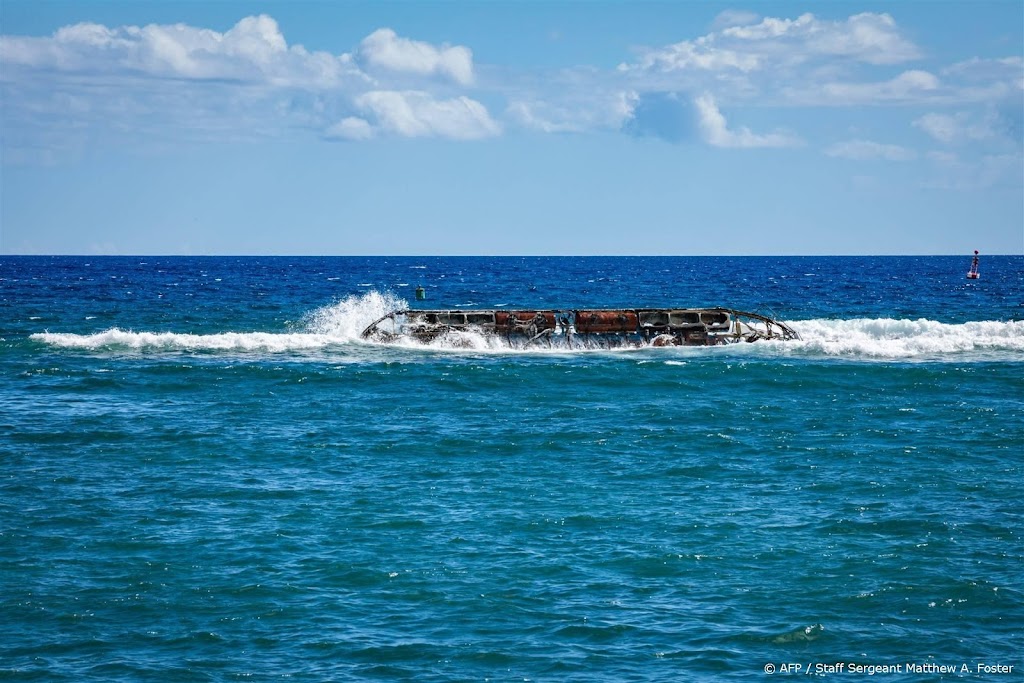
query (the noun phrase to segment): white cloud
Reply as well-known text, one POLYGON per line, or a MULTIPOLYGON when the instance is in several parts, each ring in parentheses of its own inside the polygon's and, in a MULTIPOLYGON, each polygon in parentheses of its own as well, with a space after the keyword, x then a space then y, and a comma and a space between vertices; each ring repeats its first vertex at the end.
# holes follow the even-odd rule
POLYGON ((965 102, 1004 106, 1020 101, 1024 88, 1024 59, 1017 55, 1000 58, 974 58, 944 67, 917 46, 907 31, 889 14, 865 12, 830 21, 809 13, 793 17, 753 17, 748 13, 724 11, 717 17, 712 32, 641 52, 637 58, 617 67, 618 85, 641 92, 694 92, 713 91, 734 101, 752 100, 775 107, 927 104, 931 106, 962 106, 965 102), (932 58, 926 65, 892 72, 878 68, 932 58))
POLYGON ((668 46, 660 50, 651 52, 644 56, 639 65, 620 65, 619 70, 624 71, 635 69, 665 72, 690 70, 688 69, 714 71, 735 70, 746 73, 763 67, 760 55, 713 47, 698 39, 694 42, 686 41, 668 46))
POLYGON ((751 72, 770 68, 774 66, 799 64, 813 59, 832 58, 872 64, 894 64, 909 61, 920 56, 920 50, 902 34, 889 14, 862 13, 841 21, 822 20, 808 13, 793 19, 767 17, 755 24, 749 23, 750 15, 742 13, 734 15, 719 15, 719 20, 734 18, 737 24, 692 40, 685 41, 647 52, 636 65, 620 65, 620 70, 664 72, 694 70, 751 72))
POLYGON ((446 44, 436 47, 426 42, 416 41, 401 37, 389 28, 382 28, 372 33, 361 42, 358 52, 360 58, 367 66, 420 75, 443 75, 462 85, 470 85, 473 81, 473 63, 471 50, 463 46, 450 46, 446 44))
POLYGON ((768 17, 764 18, 758 25, 735 26, 724 29, 720 35, 736 38, 743 40, 760 41, 782 37, 787 35, 796 35, 809 32, 815 24, 820 24, 811 13, 806 13, 794 20, 782 19, 768 17))
POLYGON ((276 21, 268 15, 246 17, 225 32, 182 24, 108 27, 93 22, 66 26, 46 37, 0 36, 0 96, 5 102, 4 158, 49 160, 51 150, 65 156, 100 139, 110 140, 128 137, 158 146, 169 139, 196 141, 254 139, 295 130, 320 130, 324 139, 367 140, 383 134, 475 139, 501 134, 501 128, 480 102, 467 96, 451 96, 451 83, 438 84, 437 76, 462 86, 473 82, 472 52, 463 46, 436 46, 399 37, 388 28, 373 32, 359 45, 359 59, 288 44, 276 21), (374 69, 374 79, 361 70, 360 60, 374 69), (445 96, 429 92, 432 86, 445 88, 445 96))
POLYGON ((912 42, 900 35, 894 20, 889 14, 862 13, 851 17, 845 22, 816 22, 807 28, 808 42, 812 52, 825 55, 841 56, 871 64, 895 64, 917 59, 922 53, 912 42))
MULTIPOLYGON (((109 27, 94 23, 84 23, 63 27, 48 37, 3 36, 0 40, 0 59, 5 65, 65 72, 135 75, 194 80, 228 80, 288 87, 334 87, 346 79, 368 80, 349 54, 334 55, 322 51, 310 52, 300 45, 289 46, 276 21, 267 15, 245 17, 224 33, 183 24, 109 27)), ((401 37, 389 28, 382 28, 365 37, 358 47, 359 61, 372 68, 417 76, 442 76, 462 85, 472 84, 474 75, 471 49, 464 46, 434 45, 401 37)))
POLYGON ((785 51, 800 59, 813 56, 839 57, 872 64, 894 64, 917 58, 920 53, 916 46, 901 35, 892 17, 887 14, 862 13, 850 17, 844 21, 823 21, 808 12, 795 19, 764 18, 758 25, 729 27, 720 33, 721 40, 733 39, 747 43, 753 48, 769 52, 785 51))
POLYGON ((912 150, 896 145, 886 144, 865 140, 851 140, 832 145, 825 150, 826 156, 862 161, 881 159, 889 161, 909 161, 916 158, 916 153, 912 150))
POLYGON ((267 15, 245 17, 225 33, 183 24, 109 27, 93 23, 82 23, 61 28, 50 37, 4 36, 0 43, 0 60, 8 67, 24 67, 61 73, 88 73, 93 76, 121 77, 138 76, 192 80, 223 80, 282 86, 333 88, 344 80, 363 77, 347 55, 335 56, 325 52, 310 52, 298 45, 289 47, 275 20, 267 15))
POLYGON ((182 24, 109 27, 94 23, 74 24, 45 37, 0 36, 0 93, 5 105, 5 150, 86 149, 92 135, 200 140, 251 139, 290 130, 320 131, 325 139, 366 140, 384 135, 478 139, 502 134, 502 123, 548 133, 629 129, 642 94, 653 102, 661 95, 682 96, 679 120, 717 147, 785 147, 802 143, 794 134, 780 131, 754 133, 750 128, 728 124, 712 95, 690 96, 711 91, 724 103, 755 102, 776 107, 928 104, 916 113, 915 127, 947 145, 994 136, 1000 142, 1019 140, 1019 104, 1024 85, 1024 58, 972 59, 944 68, 881 70, 877 68, 921 57, 919 50, 889 14, 864 13, 833 21, 806 14, 790 18, 724 11, 708 34, 646 52, 614 72, 584 65, 544 71, 489 65, 479 73, 468 46, 418 42, 385 27, 368 34, 349 55, 315 51, 289 44, 276 21, 268 15, 246 17, 224 32, 182 24), (996 110, 1002 118, 966 117, 948 110, 970 108, 996 110), (482 102, 501 114, 496 119, 482 102), (476 93, 486 88, 488 100, 476 93))
POLYGON ((405 137, 440 137, 464 140, 479 139, 499 135, 502 128, 491 118, 483 104, 464 96, 437 101, 430 93, 419 91, 370 91, 355 98, 356 106, 373 116, 381 130, 405 137))
POLYGON ((755 134, 745 127, 734 130, 729 129, 725 118, 718 108, 713 97, 706 93, 695 99, 695 104, 698 114, 698 122, 706 142, 716 147, 737 148, 782 147, 790 147, 800 144, 799 139, 784 133, 773 133, 765 135, 755 134))

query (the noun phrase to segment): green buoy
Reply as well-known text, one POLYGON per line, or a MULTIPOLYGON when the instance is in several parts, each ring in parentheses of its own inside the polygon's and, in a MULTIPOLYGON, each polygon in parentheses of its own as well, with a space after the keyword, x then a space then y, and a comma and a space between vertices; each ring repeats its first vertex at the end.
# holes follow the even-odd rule
POLYGON ((425 291, 422 286, 418 286, 415 291, 415 295, 417 300, 425 300, 425 291))

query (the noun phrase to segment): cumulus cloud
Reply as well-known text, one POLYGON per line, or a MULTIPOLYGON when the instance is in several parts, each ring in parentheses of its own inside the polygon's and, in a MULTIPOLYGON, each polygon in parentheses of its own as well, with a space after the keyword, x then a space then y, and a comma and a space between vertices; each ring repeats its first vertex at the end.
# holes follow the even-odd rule
POLYGON ((908 39, 902 35, 893 18, 887 14, 864 13, 852 16, 844 21, 827 21, 806 13, 794 19, 767 17, 756 23, 750 23, 751 16, 744 14, 720 14, 716 25, 722 25, 723 20, 734 19, 737 23, 700 37, 646 52, 637 64, 619 66, 621 70, 656 71, 661 72, 696 70, 749 72, 783 64, 796 64, 813 59, 832 58, 872 64, 894 64, 909 61, 920 56, 920 50, 908 39))
POLYGON ((984 104, 998 103, 1010 113, 1004 117, 1010 126, 1024 117, 1012 115, 1014 103, 1024 102, 1024 59, 1017 55, 991 58, 973 58, 947 66, 929 63, 927 67, 898 68, 906 63, 929 58, 890 14, 866 12, 830 21, 809 13, 793 17, 756 17, 749 13, 726 11, 717 17, 710 32, 667 45, 642 50, 634 60, 620 64, 616 72, 623 86, 639 92, 714 92, 734 102, 754 101, 775 106, 811 106, 898 105, 961 106, 966 102, 984 104), (897 67, 897 72, 884 67, 897 67))
MULTIPOLYGON (((355 105, 372 117, 380 130, 404 137, 440 137, 461 140, 471 140, 495 136, 501 133, 501 128, 490 116, 487 110, 481 103, 464 96, 442 100, 436 99, 429 93, 420 91, 370 91, 355 98, 355 105)), ((347 124, 352 128, 361 124, 347 124)))
MULTIPOLYGON (((729 123, 711 94, 694 97, 680 93, 711 93, 730 105, 730 117, 739 117, 746 102, 781 107, 927 104, 907 117, 918 130, 947 145, 993 137, 993 147, 1019 141, 1024 119, 1024 58, 974 58, 946 67, 929 63, 928 70, 898 66, 923 54, 889 14, 868 12, 830 21, 808 13, 793 17, 763 17, 749 12, 723 11, 706 34, 642 52, 613 72, 580 64, 546 72, 494 64, 478 70, 469 46, 420 42, 383 27, 367 35, 347 54, 310 50, 287 41, 275 19, 266 15, 245 17, 225 31, 182 24, 110 27, 90 22, 63 27, 48 37, 0 36, 0 93, 5 105, 5 150, 12 159, 11 148, 86 148, 87 137, 98 132, 115 137, 131 133, 146 141, 158 137, 210 140, 255 138, 290 130, 315 131, 325 139, 359 141, 391 136, 472 140, 500 135, 506 125, 548 133, 610 131, 675 141, 697 137, 718 148, 781 147, 803 144, 794 133, 767 131, 752 117, 744 121, 754 129, 729 123), (974 110, 970 117, 949 110, 974 110)), ((834 154, 899 158, 900 151, 836 146, 834 154)))
POLYGON ((897 64, 921 57, 921 51, 909 40, 901 35, 893 18, 887 14, 862 13, 850 17, 844 22, 823 22, 819 20, 809 21, 803 28, 803 35, 811 52, 817 54, 843 57, 871 64, 897 64))
POLYGON ((681 71, 689 69, 711 71, 736 70, 742 72, 749 72, 763 67, 761 55, 710 45, 701 39, 693 42, 685 41, 646 54, 638 65, 620 65, 620 71, 626 71, 632 68, 662 72, 681 71))
POLYGON ((301 46, 289 46, 274 19, 266 15, 245 17, 225 33, 183 24, 109 27, 93 23, 82 23, 61 28, 49 37, 4 36, 0 43, 0 60, 10 67, 19 67, 63 73, 85 73, 110 76, 142 76, 191 80, 219 80, 301 87, 333 87, 344 79, 361 75, 347 55, 336 56, 325 52, 310 52, 301 46))
POLYGON ((382 28, 372 33, 361 42, 358 53, 361 62, 370 68, 374 68, 420 75, 440 75, 449 78, 462 85, 470 85, 473 81, 473 63, 471 50, 464 46, 450 46, 446 44, 436 47, 428 43, 400 37, 392 29, 382 28))
MULTIPOLYGON (((87 72, 91 74, 129 74, 192 80, 222 80, 299 87, 335 87, 345 79, 368 80, 352 55, 307 50, 300 45, 289 46, 276 21, 267 15, 245 17, 224 33, 183 24, 109 27, 94 23, 81 23, 61 28, 49 37, 3 36, 0 40, 0 59, 5 65, 63 72, 87 72)), ((389 28, 382 28, 365 37, 357 48, 358 62, 372 69, 416 76, 443 76, 463 86, 473 83, 472 51, 464 46, 434 45, 401 37, 389 28)))
POLYGON ((909 161, 915 159, 917 155, 914 151, 897 145, 879 143, 866 140, 851 140, 832 145, 825 150, 826 156, 862 161, 874 160, 901 161, 909 161))
POLYGON ((197 141, 254 138, 295 130, 319 130, 323 139, 362 141, 389 134, 407 137, 433 136, 459 140, 479 139, 501 134, 501 127, 477 99, 451 93, 452 85, 467 87, 473 83, 472 51, 463 46, 433 45, 400 37, 388 28, 372 32, 356 48, 355 55, 310 51, 300 45, 289 45, 276 21, 268 15, 246 17, 224 32, 183 24, 109 27, 92 22, 65 26, 48 37, 0 36, 0 95, 5 101, 5 147, 7 158, 46 158, 45 148, 79 149, 86 138, 136 136, 158 144, 159 135, 197 141), (444 96, 428 91, 441 86, 444 96))
POLYGON ((786 133, 755 134, 744 126, 734 130, 728 127, 726 119, 719 109, 713 97, 705 93, 694 100, 698 116, 698 124, 706 142, 717 147, 736 148, 789 147, 801 144, 799 139, 786 133))

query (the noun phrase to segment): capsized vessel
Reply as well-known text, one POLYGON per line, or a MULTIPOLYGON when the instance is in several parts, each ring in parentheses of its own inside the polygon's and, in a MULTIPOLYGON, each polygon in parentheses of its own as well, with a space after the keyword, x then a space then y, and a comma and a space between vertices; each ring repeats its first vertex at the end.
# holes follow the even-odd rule
POLYGON ((657 346, 703 346, 765 340, 797 340, 800 335, 789 325, 764 315, 727 308, 707 308, 527 310, 463 310, 403 310, 391 312, 372 323, 361 333, 364 339, 384 343, 399 343, 410 341, 428 344, 437 343, 454 346, 472 346, 474 337, 496 342, 516 349, 536 346, 575 348, 611 348, 657 346))

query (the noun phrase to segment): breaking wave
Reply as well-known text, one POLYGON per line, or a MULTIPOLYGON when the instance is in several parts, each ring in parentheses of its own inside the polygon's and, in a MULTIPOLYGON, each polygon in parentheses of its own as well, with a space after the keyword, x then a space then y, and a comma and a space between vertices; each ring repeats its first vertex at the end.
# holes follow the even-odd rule
MULTIPOLYGON (((800 334, 800 340, 783 341, 774 340, 715 347, 666 347, 656 350, 658 354, 729 353, 756 356, 832 357, 865 360, 1024 360, 1024 321, 984 321, 953 324, 924 319, 851 319, 847 320, 821 320, 785 321, 800 334)), ((503 339, 476 334, 470 331, 453 331, 442 338, 425 344, 409 339, 401 343, 402 347, 460 350, 479 352, 558 353, 602 351, 594 348, 568 348, 563 345, 550 348, 542 345, 512 351, 503 339)), ((618 349, 625 352, 636 349, 618 349)))
POLYGON ((229 332, 205 334, 135 331, 114 328, 92 334, 54 333, 48 332, 34 334, 29 338, 53 346, 63 348, 93 350, 245 352, 278 353, 313 350, 359 341, 361 332, 370 324, 391 311, 409 307, 407 302, 389 293, 370 292, 360 296, 352 296, 306 314, 293 332, 229 332))
POLYGON ((1024 321, 976 321, 952 324, 925 319, 882 319, 810 320, 791 323, 801 336, 801 341, 793 343, 793 349, 804 354, 876 359, 945 359, 951 356, 976 355, 1004 357, 1008 354, 1024 361, 1024 321))
POLYGON ((407 301, 389 292, 370 291, 362 295, 348 297, 331 305, 314 310, 303 317, 303 322, 309 334, 346 342, 358 340, 362 332, 372 323, 393 311, 406 309, 410 307, 407 301))
MULTIPOLYGON (((786 321, 802 336, 800 341, 772 341, 728 346, 728 351, 748 355, 831 357, 870 360, 976 360, 981 359, 1024 360, 1024 321, 984 321, 960 323, 946 323, 925 319, 881 319, 867 319, 786 321)), ((59 348, 93 350, 271 353, 304 352, 357 344, 363 347, 376 345, 361 339, 360 334, 369 325, 391 311, 408 308, 408 302, 393 294, 373 291, 357 296, 351 296, 308 313, 289 332, 229 332, 202 334, 127 330, 115 328, 92 334, 43 332, 31 335, 31 339, 59 348)), ((537 346, 526 351, 509 349, 502 339, 461 331, 427 344, 409 340, 399 346, 412 349, 430 349, 454 352, 535 353, 569 353, 583 349, 537 346)), ((671 347, 657 351, 666 354, 708 352, 712 349, 671 347)), ((720 347, 713 352, 725 351, 720 347)))

